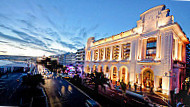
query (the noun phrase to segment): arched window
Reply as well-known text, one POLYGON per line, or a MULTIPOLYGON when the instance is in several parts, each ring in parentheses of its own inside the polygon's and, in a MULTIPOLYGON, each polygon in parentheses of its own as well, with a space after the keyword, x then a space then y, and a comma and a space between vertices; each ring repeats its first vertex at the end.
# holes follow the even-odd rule
POLYGON ((110 72, 109 71, 109 67, 107 65, 106 69, 106 73, 110 72))
POLYGON ((87 66, 87 67, 87 71, 89 74, 90 70, 89 66, 87 66))
POLYGON ((125 68, 122 68, 122 80, 125 81, 125 75, 126 71, 125 68))
POLYGON ((116 79, 117 77, 117 68, 115 66, 113 69, 113 79, 116 79))

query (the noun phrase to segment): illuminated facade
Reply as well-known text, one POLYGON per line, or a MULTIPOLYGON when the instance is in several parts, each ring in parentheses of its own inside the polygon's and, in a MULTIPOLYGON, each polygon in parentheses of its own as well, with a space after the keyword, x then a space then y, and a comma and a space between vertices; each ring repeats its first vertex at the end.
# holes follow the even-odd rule
POLYGON ((91 37, 88 39, 85 51, 85 73, 91 73, 96 70, 99 72, 104 72, 107 78, 111 79, 113 81, 120 81, 122 80, 127 83, 129 82, 133 85, 135 83, 142 84, 142 88, 147 88, 154 87, 154 90, 162 90, 163 93, 169 93, 168 90, 181 89, 181 84, 184 78, 185 72, 185 68, 186 56, 185 54, 186 46, 189 42, 185 34, 182 30, 178 23, 174 22, 174 17, 169 15, 169 9, 165 9, 165 5, 161 5, 150 9, 146 11, 140 15, 140 20, 137 21, 137 27, 131 29, 113 36, 99 40, 95 40, 95 38, 91 37))

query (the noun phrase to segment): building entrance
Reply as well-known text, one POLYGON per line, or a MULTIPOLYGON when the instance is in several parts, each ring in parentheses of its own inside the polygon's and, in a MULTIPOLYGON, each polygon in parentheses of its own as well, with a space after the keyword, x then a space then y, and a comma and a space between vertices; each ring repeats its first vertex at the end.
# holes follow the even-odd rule
POLYGON ((143 73, 143 84, 144 88, 150 88, 154 87, 154 76, 152 71, 150 70, 145 70, 143 73))

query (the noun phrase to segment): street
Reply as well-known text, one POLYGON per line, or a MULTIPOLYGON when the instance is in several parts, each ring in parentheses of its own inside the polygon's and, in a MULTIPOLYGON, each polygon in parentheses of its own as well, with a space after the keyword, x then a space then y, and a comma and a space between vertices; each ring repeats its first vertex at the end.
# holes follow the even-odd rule
POLYGON ((51 107, 62 106, 68 107, 72 107, 85 106, 85 102, 88 98, 89 99, 91 98, 87 96, 89 95, 84 95, 86 94, 81 91, 80 91, 72 85, 66 81, 62 79, 59 77, 56 78, 48 79, 45 80, 45 85, 44 85, 47 95, 49 98, 49 102, 51 107))
POLYGON ((21 80, 22 76, 26 74, 23 73, 12 73, 8 74, 8 78, 7 75, 3 75, 0 79, 0 105, 2 106, 4 105, 9 106, 7 105, 12 106, 19 105, 20 101, 20 100, 17 95, 16 99, 15 96, 16 93, 14 92, 18 91, 19 88, 20 90, 21 80))

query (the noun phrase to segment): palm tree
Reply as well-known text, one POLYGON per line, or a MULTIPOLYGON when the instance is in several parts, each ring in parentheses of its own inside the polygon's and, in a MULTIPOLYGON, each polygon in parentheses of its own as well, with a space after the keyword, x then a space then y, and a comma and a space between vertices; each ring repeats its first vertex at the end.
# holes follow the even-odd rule
POLYGON ((102 73, 104 72, 99 72, 95 71, 95 75, 91 74, 91 82, 94 82, 95 84, 94 91, 98 93, 98 89, 99 85, 104 89, 105 92, 105 88, 104 84, 107 84, 110 88, 110 85, 108 81, 110 80, 104 77, 106 76, 102 73))

